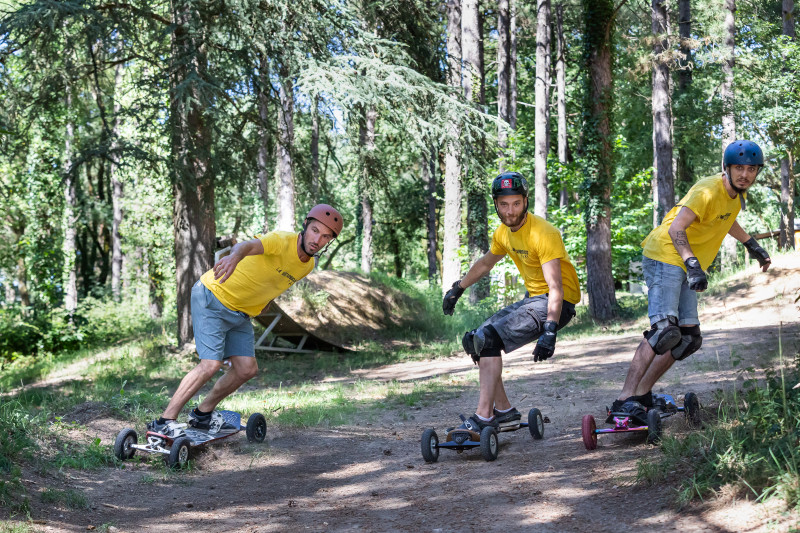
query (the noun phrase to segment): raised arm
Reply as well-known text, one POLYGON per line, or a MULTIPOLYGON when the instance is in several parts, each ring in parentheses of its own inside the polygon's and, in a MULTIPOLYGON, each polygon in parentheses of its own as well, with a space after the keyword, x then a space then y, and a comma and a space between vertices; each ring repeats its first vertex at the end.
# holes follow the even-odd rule
POLYGON ((264 253, 264 248, 260 239, 253 239, 235 244, 231 249, 230 254, 220 259, 213 267, 214 273, 214 278, 219 280, 220 283, 224 283, 234 272, 239 262, 245 257, 249 255, 260 255, 264 253))

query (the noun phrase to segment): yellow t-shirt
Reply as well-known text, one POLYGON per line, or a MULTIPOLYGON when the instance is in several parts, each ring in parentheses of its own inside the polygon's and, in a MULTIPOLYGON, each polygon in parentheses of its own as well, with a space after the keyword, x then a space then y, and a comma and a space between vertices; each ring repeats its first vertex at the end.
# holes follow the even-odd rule
POLYGON ((724 186, 722 174, 716 174, 698 181, 681 200, 665 217, 660 226, 651 231, 642 243, 644 256, 661 262, 678 266, 686 270, 684 262, 678 253, 668 233, 668 229, 682 207, 688 207, 696 216, 696 220, 686 229, 687 239, 691 248, 704 270, 708 269, 716 256, 723 240, 735 221, 741 207, 739 197, 731 198, 724 186))
POLYGON ((284 231, 274 231, 260 237, 264 250, 264 254, 246 256, 238 264, 232 275, 222 285, 214 277, 213 267, 201 277, 201 282, 229 309, 243 312, 251 316, 258 316, 267 304, 313 270, 315 264, 313 259, 304 263, 298 258, 297 247, 298 234, 284 231))
POLYGON ((512 232, 508 226, 502 224, 494 231, 490 252, 496 255, 509 255, 524 279, 526 288, 530 296, 548 293, 549 288, 542 271, 541 265, 555 259, 560 259, 564 300, 574 304, 579 302, 581 296, 577 274, 571 262, 558 229, 541 217, 528 212, 526 221, 518 231, 512 232))

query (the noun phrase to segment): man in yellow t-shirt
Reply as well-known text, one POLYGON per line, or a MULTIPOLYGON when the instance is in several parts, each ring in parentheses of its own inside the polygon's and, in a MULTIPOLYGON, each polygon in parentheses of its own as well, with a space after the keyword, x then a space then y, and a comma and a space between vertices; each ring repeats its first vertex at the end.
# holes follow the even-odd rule
POLYGON ((763 167, 763 154, 757 143, 737 139, 726 148, 723 155, 723 172, 698 181, 655 229, 643 241, 643 271, 648 290, 648 312, 651 324, 635 353, 621 393, 608 410, 608 422, 613 422, 613 414, 628 414, 646 420, 646 410, 653 406, 652 387, 676 360, 682 360, 698 350, 702 344, 697 307, 697 293, 707 289, 706 270, 713 261, 727 233, 743 243, 752 258, 757 259, 764 272, 770 267, 770 256, 736 221, 746 193, 763 167))
POLYGON ((230 361, 231 369, 215 383, 214 387, 198 406, 189 413, 188 422, 192 427, 214 431, 224 428, 225 422, 215 408, 220 401, 232 393, 257 374, 254 346, 254 333, 250 318, 258 315, 276 297, 311 272, 314 266, 313 258, 324 252, 328 244, 339 235, 343 227, 342 215, 334 208, 323 203, 310 209, 300 233, 273 231, 260 238, 238 243, 232 247, 230 254, 222 258, 202 276, 192 289, 191 308, 196 347, 200 360, 199 364, 184 377, 161 417, 148 424, 148 430, 174 438, 182 434, 186 425, 175 421, 185 404, 219 371, 224 360, 230 361))
POLYGON ((510 256, 523 278, 528 294, 524 299, 498 311, 476 329, 466 333, 461 341, 465 350, 479 366, 480 392, 478 407, 474 415, 464 421, 463 428, 478 432, 487 426, 505 430, 519 427, 522 415, 510 404, 501 379, 502 366, 501 351, 508 353, 538 339, 534 352, 534 361, 544 361, 553 355, 558 330, 567 324, 575 314, 575 304, 580 301, 580 290, 577 275, 564 246, 560 232, 544 219, 528 212, 528 183, 518 172, 506 172, 495 178, 492 184, 492 192, 495 208, 502 223, 494 233, 490 251, 473 264, 466 275, 448 290, 443 299, 443 314, 452 315, 457 301, 466 289, 484 276, 506 255, 510 256))

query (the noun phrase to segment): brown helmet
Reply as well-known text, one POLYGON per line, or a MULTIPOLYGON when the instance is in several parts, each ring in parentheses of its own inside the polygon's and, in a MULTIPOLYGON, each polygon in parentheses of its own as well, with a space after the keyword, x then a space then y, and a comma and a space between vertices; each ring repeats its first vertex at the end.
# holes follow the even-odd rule
POLYGON ((324 224, 333 231, 334 237, 338 236, 343 228, 343 221, 342 216, 338 210, 327 204, 318 204, 311 209, 308 213, 306 219, 315 219, 324 224))

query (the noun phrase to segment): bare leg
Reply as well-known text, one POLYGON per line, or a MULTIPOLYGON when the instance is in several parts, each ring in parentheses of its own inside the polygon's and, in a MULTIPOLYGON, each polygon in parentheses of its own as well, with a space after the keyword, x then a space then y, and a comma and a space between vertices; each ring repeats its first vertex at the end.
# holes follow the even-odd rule
POLYGON ((235 391, 243 384, 257 374, 258 368, 255 357, 233 356, 230 359, 232 367, 228 372, 217 381, 212 389, 199 405, 198 407, 201 411, 206 412, 212 411, 220 401, 235 391))
POLYGON ((205 359, 201 359, 199 364, 188 373, 182 380, 179 386, 162 415, 166 419, 176 419, 180 412, 186 404, 213 376, 219 369, 221 365, 220 361, 205 359))
POLYGON ((643 377, 653 361, 655 353, 646 339, 643 339, 638 346, 628 371, 622 391, 618 399, 624 400, 631 396, 633 396, 638 389, 643 377))
POLYGON ((674 364, 675 360, 672 356, 671 351, 668 351, 663 354, 654 356, 655 357, 637 386, 634 393, 636 395, 641 395, 651 391, 656 382, 660 379, 667 370, 674 364))
POLYGON ((501 362, 500 372, 497 377, 496 386, 494 397, 494 407, 500 410, 504 410, 509 409, 511 405, 506 393, 502 379, 502 359, 501 362))
POLYGON ((480 394, 478 406, 476 413, 485 418, 491 418, 493 415, 493 408, 497 392, 497 385, 501 378, 502 365, 502 361, 501 357, 483 357, 479 360, 480 394))

